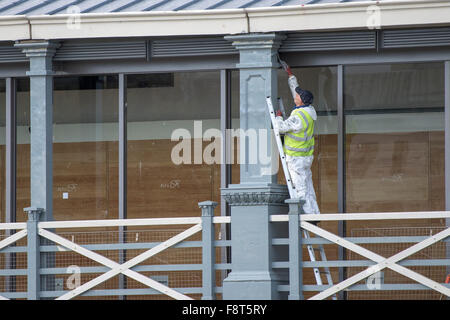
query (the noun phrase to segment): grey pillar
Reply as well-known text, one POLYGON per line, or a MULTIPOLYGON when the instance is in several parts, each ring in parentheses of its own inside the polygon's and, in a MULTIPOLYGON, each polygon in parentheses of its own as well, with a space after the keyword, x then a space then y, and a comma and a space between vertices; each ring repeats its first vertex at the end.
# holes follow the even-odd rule
POLYGON ((28 214, 27 229, 27 299, 30 300, 38 300, 40 296, 41 285, 40 274, 40 244, 38 232, 38 224, 40 217, 43 213, 43 208, 29 207, 24 209, 28 214))
POLYGON ((48 41, 42 41, 38 42, 26 42, 16 43, 15 47, 22 48, 30 62, 30 71, 26 72, 30 79, 30 112, 31 134, 31 149, 30 153, 31 165, 31 206, 44 209, 41 220, 49 221, 53 219, 52 210, 52 182, 53 178, 52 169, 52 152, 53 134, 52 130, 53 110, 53 82, 52 59, 58 45, 48 41))
MULTIPOLYGON (((43 222, 53 220, 52 202, 53 198, 52 146, 53 142, 53 80, 52 59, 59 44, 43 40, 41 41, 30 41, 16 42, 14 46, 23 49, 30 62, 30 70, 26 73, 30 78, 30 102, 31 144, 30 148, 31 186, 31 208, 41 208, 42 212, 40 218, 43 222)), ((54 253, 41 254, 41 267, 54 267, 54 253)), ((54 276, 43 276, 41 286, 43 291, 53 290, 54 286, 54 276)), ((40 244, 45 244, 49 242, 45 240, 40 244)))
POLYGON ((272 237, 280 235, 279 224, 270 224, 269 219, 272 214, 288 213, 284 200, 289 197, 286 186, 277 184, 277 170, 279 160, 275 145, 272 141, 271 123, 265 99, 270 95, 275 103, 277 99, 277 69, 279 65, 276 60, 276 55, 283 36, 275 34, 248 34, 227 37, 240 52, 240 62, 237 66, 240 70, 240 121, 241 125, 240 144, 240 184, 232 184, 220 191, 231 207, 232 270, 223 283, 223 298, 239 300, 248 299, 281 299, 277 285, 287 283, 287 274, 271 268, 273 263, 281 254, 280 246, 275 251, 272 247, 272 237))
POLYGON ((215 233, 213 221, 214 213, 214 209, 218 204, 217 202, 209 201, 205 201, 198 204, 202 211, 202 262, 203 266, 202 275, 202 287, 203 291, 202 300, 215 300, 215 266, 215 247, 214 243, 215 239, 215 233))

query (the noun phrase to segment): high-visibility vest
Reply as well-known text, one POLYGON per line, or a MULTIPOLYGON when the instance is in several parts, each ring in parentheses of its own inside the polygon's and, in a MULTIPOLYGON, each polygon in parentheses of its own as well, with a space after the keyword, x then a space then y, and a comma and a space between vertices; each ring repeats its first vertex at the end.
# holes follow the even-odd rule
POLYGON ((290 116, 297 115, 301 119, 302 123, 302 129, 299 133, 289 132, 285 133, 284 142, 284 151, 286 155, 295 156, 308 156, 313 155, 314 151, 314 128, 315 122, 309 113, 303 108, 294 109, 290 116))

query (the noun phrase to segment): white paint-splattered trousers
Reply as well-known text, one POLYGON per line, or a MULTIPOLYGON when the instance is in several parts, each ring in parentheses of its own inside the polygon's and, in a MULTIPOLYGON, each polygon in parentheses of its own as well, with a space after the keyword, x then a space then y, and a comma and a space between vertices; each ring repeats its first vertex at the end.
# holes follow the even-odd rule
POLYGON ((302 199, 306 201, 303 207, 305 213, 310 214, 320 214, 313 185, 311 167, 313 162, 314 156, 303 156, 297 157, 286 155, 287 164, 296 192, 296 198, 302 199))

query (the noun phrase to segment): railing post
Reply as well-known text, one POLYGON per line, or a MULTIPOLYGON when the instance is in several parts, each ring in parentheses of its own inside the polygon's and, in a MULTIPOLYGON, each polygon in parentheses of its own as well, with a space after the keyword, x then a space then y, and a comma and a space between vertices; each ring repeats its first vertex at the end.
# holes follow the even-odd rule
POLYGON ((303 300, 302 285, 303 278, 302 271, 302 239, 300 227, 300 215, 303 211, 304 200, 296 199, 288 199, 284 201, 289 205, 289 282, 289 290, 290 290, 288 298, 290 300, 303 300))
POLYGON ((41 282, 40 275, 40 244, 38 230, 38 224, 40 219, 40 215, 45 211, 41 208, 31 207, 23 209, 28 213, 27 230, 27 270, 28 268, 27 277, 27 300, 40 300, 40 286, 41 282))
POLYGON ((202 211, 202 263, 203 267, 202 274, 202 289, 203 291, 202 300, 215 300, 215 248, 214 243, 215 237, 215 233, 213 221, 214 213, 214 209, 218 204, 217 202, 209 201, 205 201, 198 204, 202 211))

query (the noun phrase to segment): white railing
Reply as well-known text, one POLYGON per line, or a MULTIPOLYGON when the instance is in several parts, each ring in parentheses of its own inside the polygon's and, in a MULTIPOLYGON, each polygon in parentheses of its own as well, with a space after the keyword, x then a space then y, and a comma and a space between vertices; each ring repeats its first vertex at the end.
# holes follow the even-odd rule
MULTIPOLYGON (((101 295, 121 296, 129 294, 141 295, 152 294, 162 294, 174 299, 193 299, 189 294, 200 294, 202 299, 215 299, 221 288, 216 286, 215 274, 217 270, 226 270, 231 268, 227 263, 216 263, 216 247, 230 245, 227 241, 216 240, 215 224, 230 223, 230 217, 214 217, 214 208, 218 204, 208 201, 198 204, 202 209, 202 217, 138 219, 62 221, 39 222, 40 210, 29 208, 29 219, 28 223, 0 224, 0 230, 20 230, 0 241, 0 251, 7 248, 9 252, 22 252, 27 254, 27 264, 26 268, 27 284, 26 292, 0 292, 0 299, 27 297, 29 299, 38 299, 44 297, 55 297, 59 300, 72 299, 81 295, 95 295, 95 288, 110 282, 122 274, 143 286, 148 290, 120 288, 115 285, 114 289, 96 290, 101 295), (196 278, 197 286, 189 288, 173 288, 169 286, 170 281, 169 277, 165 281, 158 281, 136 270, 149 271, 153 270, 164 271, 166 266, 167 274, 173 271, 178 272, 196 272, 202 275, 196 278), (191 250, 191 254, 195 254, 194 264, 179 263, 170 265, 142 265, 151 258, 156 259, 169 249, 176 250, 191 250), (90 241, 78 242, 75 238, 80 239, 89 233, 103 240, 101 244, 90 241), (151 234, 162 234, 164 230, 164 238, 159 241, 146 242, 142 237, 151 234), (72 253, 77 253, 78 260, 85 259, 82 266, 67 265, 74 260, 67 255, 72 253), (61 279, 67 280, 66 291, 62 286, 58 291, 55 287, 57 273, 61 279), (24 237, 28 237, 26 246, 10 246, 24 237), (47 265, 40 265, 42 255, 47 255, 47 265), (124 228, 139 227, 141 231, 129 231, 124 228), (78 230, 74 233, 61 233, 66 229, 78 230), (82 276, 89 274, 90 278, 81 283, 82 276), (177 231, 167 229, 161 230, 161 227, 176 227, 177 231), (192 237, 198 234, 198 241, 187 241, 192 237), (133 256, 127 260, 118 258, 128 255, 133 256), (108 228, 110 231, 98 231, 98 228, 108 228), (97 231, 92 233, 86 232, 93 229, 97 231), (78 274, 72 274, 74 267, 78 274), (129 241, 125 241, 127 232, 129 241), (78 277, 78 281, 73 281, 74 277, 78 277), (142 240, 137 241, 139 234, 142 240), (43 282, 40 275, 44 275, 43 282), (112 243, 110 237, 115 239, 112 243)), ((24 274, 25 269, 3 271, 3 275, 11 277, 24 274)), ((168 260, 172 260, 171 253, 167 253, 168 260)))
MULTIPOLYGON (((216 285, 216 270, 231 270, 231 264, 217 262, 215 249, 231 246, 231 241, 219 239, 215 225, 231 223, 231 217, 214 217, 216 203, 208 201, 199 204, 202 209, 202 217, 107 220, 57 221, 39 221, 39 210, 30 208, 28 222, 0 224, 0 253, 10 260, 16 260, 13 268, 0 268, 0 276, 8 280, 8 290, 0 289, 0 299, 19 298, 37 299, 44 298, 71 299, 82 296, 118 296, 135 295, 142 296, 159 294, 175 299, 215 299, 223 290, 216 285), (162 280, 161 272, 187 273, 193 279, 182 279, 175 283, 168 276, 162 280), (117 284, 118 275, 131 279, 134 283, 117 284), (77 267, 73 256, 82 262, 77 267), (47 265, 41 265, 41 261, 46 261, 47 265), (63 279, 66 285, 59 283, 63 279)), ((434 234, 409 236, 341 237, 312 222, 338 221, 367 221, 384 220, 389 227, 389 220, 405 221, 420 219, 450 219, 450 212, 363 213, 353 214, 327 214, 315 215, 301 214, 300 202, 290 201, 289 215, 272 215, 269 223, 289 223, 289 238, 273 239, 273 245, 289 245, 289 261, 274 261, 272 267, 289 269, 289 285, 280 285, 278 290, 289 292, 289 299, 302 299, 305 293, 314 293, 309 299, 326 299, 342 291, 368 290, 360 283, 385 269, 389 269, 417 283, 383 283, 375 290, 422 290, 435 291, 443 297, 450 297, 450 284, 442 283, 450 269, 450 228, 444 222, 434 234), (302 246, 317 244, 344 248, 368 260, 302 261, 302 246), (332 268, 365 268, 332 285, 312 285, 303 283, 302 270, 325 267, 332 268), (384 255, 367 248, 366 244, 384 243, 395 249, 398 243, 411 245, 392 254, 384 255), (442 245, 445 251, 441 257, 429 256, 415 260, 412 256, 438 243, 442 245), (438 267, 443 274, 437 279, 410 269, 417 266, 438 267), (305 230, 316 236, 303 240, 301 234, 305 230)))
MULTIPOLYGON (((395 220, 404 221, 414 219, 450 219, 450 211, 412 212, 340 214, 301 214, 301 207, 300 202, 290 203, 290 215, 271 215, 271 222, 275 223, 284 222, 289 222, 289 261, 290 279, 289 286, 280 286, 282 291, 289 291, 290 299, 303 299, 302 291, 320 291, 309 299, 315 300, 328 298, 343 290, 349 290, 359 282, 370 277, 384 269, 388 268, 418 283, 427 289, 437 291, 443 296, 450 297, 450 284, 440 283, 427 277, 404 266, 401 264, 414 265, 429 265, 447 267, 447 272, 450 268, 449 244, 450 229, 448 224, 443 226, 442 231, 426 237, 388 237, 370 237, 370 239, 355 239, 341 237, 310 222, 330 221, 385 220, 388 226, 390 221, 395 220), (303 285, 302 273, 300 268, 309 267, 347 267, 356 266, 355 261, 324 261, 310 262, 302 261, 301 251, 303 246, 312 244, 333 244, 351 251, 369 260, 370 264, 367 268, 334 285, 326 286, 303 285), (409 247, 389 257, 384 257, 364 247, 357 243, 397 243, 404 242, 416 243, 409 247), (420 251, 446 239, 446 251, 444 259, 433 259, 417 261, 404 261, 409 257, 420 251), (317 236, 310 239, 302 239, 299 235, 301 230, 308 231, 317 236)), ((399 284, 391 284, 389 288, 397 290, 411 290, 411 286, 399 284)), ((287 267, 285 262, 274 262, 274 267, 287 267)), ((275 244, 287 244, 281 239, 274 239, 275 244)), ((447 274, 442 274, 443 283, 447 274)), ((381 285, 378 289, 382 290, 381 285)))

